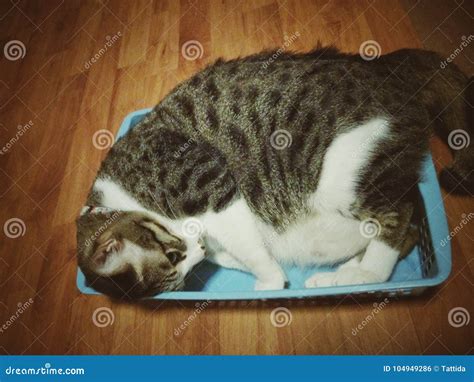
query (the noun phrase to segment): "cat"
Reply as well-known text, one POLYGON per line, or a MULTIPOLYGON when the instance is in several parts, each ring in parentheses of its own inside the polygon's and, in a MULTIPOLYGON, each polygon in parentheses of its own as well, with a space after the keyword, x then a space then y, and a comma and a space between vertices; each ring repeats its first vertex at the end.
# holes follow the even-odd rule
MULTIPOLYGON (((411 223, 422 162, 429 150, 428 139, 440 127, 446 134, 462 129, 472 135, 473 127, 466 122, 471 114, 463 97, 473 91, 470 80, 453 64, 440 70, 441 57, 434 52, 406 48, 367 62, 358 55, 341 53, 334 47, 319 47, 308 53, 284 53, 268 65, 274 51, 226 61, 219 60, 176 87, 129 132, 115 143, 102 163, 82 213, 77 221, 78 263, 91 287, 110 296, 135 299, 183 288, 185 275, 197 264, 206 258, 220 265, 252 273, 256 277, 255 290, 275 290, 284 288, 287 280, 280 264, 290 263, 302 266, 318 264, 340 265, 334 272, 318 273, 306 280, 307 288, 382 282, 388 280, 399 258, 416 243, 416 230, 411 223), (363 234, 367 223, 373 234, 363 234)), ((474 150, 470 146, 454 152, 454 165, 443 170, 441 178, 450 190, 472 193, 474 189, 474 150)))

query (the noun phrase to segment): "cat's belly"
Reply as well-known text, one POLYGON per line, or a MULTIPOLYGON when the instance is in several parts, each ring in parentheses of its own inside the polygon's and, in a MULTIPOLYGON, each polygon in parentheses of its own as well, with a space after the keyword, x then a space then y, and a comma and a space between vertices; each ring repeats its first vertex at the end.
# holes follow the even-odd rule
POLYGON ((365 250, 371 238, 364 237, 360 231, 360 221, 351 218, 351 207, 358 201, 357 188, 360 172, 366 165, 372 152, 379 140, 388 133, 389 123, 385 118, 377 117, 340 135, 332 142, 325 155, 322 169, 317 188, 308 198, 308 210, 313 212, 311 216, 302 218, 282 234, 277 234, 270 226, 264 226, 261 231, 274 257, 280 261, 297 263, 302 265, 309 264, 335 264, 351 257, 365 250))
POLYGON ((354 256, 367 248, 369 240, 360 233, 360 222, 343 216, 337 213, 324 213, 311 216, 292 225, 282 234, 277 233, 272 227, 262 224, 259 228, 266 244, 275 259, 283 263, 292 263, 304 266, 312 264, 322 265, 327 264, 334 264, 354 256))

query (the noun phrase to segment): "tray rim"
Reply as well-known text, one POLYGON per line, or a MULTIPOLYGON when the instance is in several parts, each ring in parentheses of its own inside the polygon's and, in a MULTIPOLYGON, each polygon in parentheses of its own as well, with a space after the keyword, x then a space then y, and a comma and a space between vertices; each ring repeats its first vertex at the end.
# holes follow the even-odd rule
MULTIPOLYGON (((198 301, 209 300, 250 300, 273 299, 297 299, 315 297, 327 297, 366 293, 373 294, 396 293, 402 291, 412 292, 416 289, 424 289, 441 284, 450 276, 452 264, 451 255, 451 240, 444 246, 439 245, 442 239, 449 237, 449 230, 442 196, 431 154, 430 152, 426 159, 427 178, 435 180, 437 187, 428 188, 424 181, 418 184, 427 212, 427 217, 430 234, 433 243, 435 259, 438 265, 438 274, 433 277, 416 280, 389 282, 359 285, 314 288, 294 289, 287 289, 271 291, 245 291, 219 292, 197 291, 185 291, 165 292, 152 297, 146 298, 146 300, 194 300, 198 301), (436 205, 433 209, 431 205, 436 205)), ((149 113, 153 108, 143 108, 128 114, 123 121, 116 135, 118 141, 129 129, 133 118, 149 113)), ((103 295, 89 287, 85 286, 84 277, 79 267, 77 267, 76 287, 82 294, 103 295)))

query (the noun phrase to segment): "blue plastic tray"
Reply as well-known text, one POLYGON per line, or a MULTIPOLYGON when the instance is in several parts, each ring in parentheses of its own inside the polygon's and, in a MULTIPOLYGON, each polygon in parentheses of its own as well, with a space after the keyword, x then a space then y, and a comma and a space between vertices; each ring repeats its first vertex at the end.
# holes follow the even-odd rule
MULTIPOLYGON (((346 286, 311 288, 304 288, 304 281, 318 271, 327 271, 331 268, 308 268, 303 270, 295 267, 287 267, 285 270, 290 283, 290 289, 271 291, 253 291, 255 280, 252 275, 234 270, 222 268, 206 261, 196 266, 186 280, 186 290, 162 293, 152 298, 156 299, 191 300, 240 300, 294 298, 301 298, 353 294, 402 295, 419 294, 428 287, 440 284, 448 277, 451 269, 451 248, 448 239, 448 228, 441 194, 431 156, 425 161, 423 181, 418 185, 423 202, 423 214, 420 231, 421 237, 420 243, 408 256, 398 263, 389 281, 384 283, 346 286)), ((123 122, 116 137, 121 137, 131 128, 137 124, 150 109, 142 109, 129 114, 123 122)), ((77 284, 80 291, 85 294, 100 294, 86 285, 84 276, 78 267, 77 284)))

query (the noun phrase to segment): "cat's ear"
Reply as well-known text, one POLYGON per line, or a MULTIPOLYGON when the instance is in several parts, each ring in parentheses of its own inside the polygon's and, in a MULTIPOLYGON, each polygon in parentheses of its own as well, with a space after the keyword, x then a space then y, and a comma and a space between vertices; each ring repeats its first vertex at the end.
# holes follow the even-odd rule
POLYGON ((123 242, 111 235, 110 237, 100 238, 98 240, 97 246, 92 256, 93 267, 96 273, 103 276, 113 276, 125 270, 127 263, 123 251, 123 242))
POLYGON ((167 244, 173 246, 173 245, 179 248, 182 246, 179 239, 173 235, 163 226, 157 222, 151 220, 143 219, 137 222, 142 227, 147 229, 153 233, 157 241, 162 242, 160 243, 167 244))

